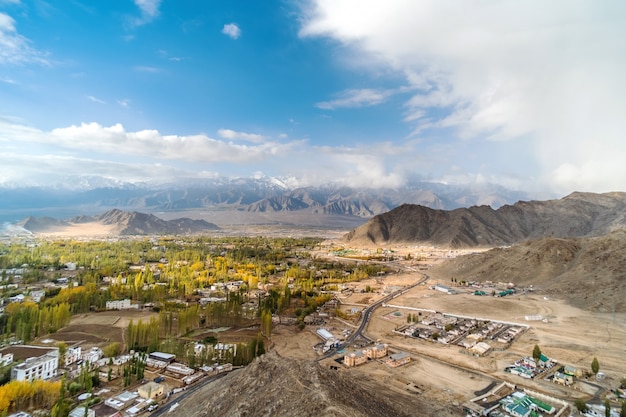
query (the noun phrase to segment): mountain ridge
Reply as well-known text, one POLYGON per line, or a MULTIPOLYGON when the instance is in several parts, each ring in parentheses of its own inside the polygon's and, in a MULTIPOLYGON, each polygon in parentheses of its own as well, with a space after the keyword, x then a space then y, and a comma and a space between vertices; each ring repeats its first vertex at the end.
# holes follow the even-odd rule
POLYGON ((104 226, 111 226, 110 234, 125 235, 188 234, 195 234, 219 229, 218 225, 202 220, 195 220, 187 218, 181 218, 170 220, 163 220, 152 214, 136 212, 128 212, 117 209, 113 209, 101 214, 92 216, 82 215, 65 220, 60 220, 49 217, 43 217, 39 218, 30 216, 17 223, 17 225, 33 233, 44 233, 57 232, 76 225, 97 224, 104 226))
POLYGON ((332 416, 351 417, 373 417, 427 415, 426 409, 421 404, 419 397, 395 391, 393 398, 380 393, 380 384, 363 377, 355 378, 342 372, 324 368, 314 361, 281 357, 273 350, 259 357, 247 367, 227 375, 217 383, 204 386, 187 399, 182 407, 186 416, 197 417, 210 415, 216 417, 271 416, 294 417, 332 416))
POLYGON ((293 179, 279 179, 270 177, 252 178, 220 178, 166 184, 135 184, 75 178, 76 187, 14 187, 0 186, 0 198, 3 202, 3 209, 0 213, 0 221, 15 221, 17 216, 28 214, 57 215, 74 215, 100 212, 104 209, 119 208, 129 211, 153 212, 198 209, 219 210, 234 209, 260 213, 294 211, 316 214, 348 215, 363 218, 368 218, 388 211, 404 203, 420 204, 439 209, 452 209, 474 204, 487 204, 497 207, 530 197, 528 193, 509 190, 495 184, 469 185, 453 185, 424 181, 411 181, 400 187, 390 188, 351 187, 332 183, 315 186, 298 186, 293 179))
POLYGON ((496 248, 483 252, 454 258, 436 266, 430 271, 435 276, 455 277, 459 281, 487 281, 511 283, 523 287, 533 287, 549 297, 566 298, 569 303, 581 309, 609 313, 626 311, 626 230, 622 228, 601 236, 570 238, 544 237, 540 239, 523 242, 508 247, 496 248))
POLYGON ((388 212, 374 217, 344 236, 344 240, 350 243, 372 245, 418 242, 455 247, 489 247, 506 245, 525 240, 542 238, 546 236, 565 237, 598 236, 615 230, 626 228, 626 192, 615 192, 600 194, 575 192, 561 199, 541 201, 519 201, 512 205, 505 205, 495 210, 488 206, 475 206, 445 211, 418 205, 404 204, 388 212))

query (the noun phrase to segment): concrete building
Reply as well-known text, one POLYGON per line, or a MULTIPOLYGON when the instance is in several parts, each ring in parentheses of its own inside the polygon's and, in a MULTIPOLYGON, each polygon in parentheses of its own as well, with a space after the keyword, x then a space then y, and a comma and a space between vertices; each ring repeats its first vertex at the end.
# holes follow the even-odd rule
POLYGON ((2 355, 4 354, 0 353, 0 366, 5 366, 10 365, 13 361, 14 357, 13 353, 9 353, 2 355))
POLYGON ((95 417, 96 415, 95 411, 85 406, 79 406, 75 408, 69 413, 68 417, 95 417))
POLYGON ((404 352, 399 352, 389 356, 389 357, 385 362, 388 366, 395 367, 397 367, 405 364, 410 362, 411 358, 408 353, 404 352))
POLYGON ((573 384, 573 377, 574 376, 559 372, 556 372, 553 378, 553 382, 563 385, 568 386, 572 384, 573 384))
POLYGON ((363 352, 355 352, 344 356, 344 361, 343 361, 345 366, 350 367, 358 366, 367 362, 368 358, 363 352))
POLYGON ((24 362, 13 367, 11 371, 11 379, 21 381, 32 381, 36 379, 41 379, 45 380, 50 379, 56 376, 58 367, 58 358, 59 354, 58 350, 53 350, 42 355, 42 356, 29 358, 24 362))
POLYGON ((155 351, 149 354, 149 359, 156 361, 164 362, 169 364, 170 363, 174 362, 176 355, 172 354, 155 351))
POLYGON ((380 343, 365 349, 364 348, 363 352, 368 358, 373 359, 378 359, 387 356, 388 350, 388 348, 386 344, 380 344, 380 343))
POLYGON ((139 304, 131 304, 131 300, 129 299, 124 299, 122 300, 107 301, 106 304, 106 309, 109 310, 120 310, 133 309, 137 309, 139 308, 139 304))
POLYGON ((34 302, 38 303, 42 300, 41 299, 45 297, 45 291, 43 290, 32 290, 29 295, 33 300, 34 302))
POLYGON ((80 346, 75 346, 77 347, 68 347, 66 351, 65 360, 65 366, 70 365, 80 360, 82 354, 82 350, 80 346))
POLYGON ((85 362, 89 362, 91 364, 96 364, 96 362, 104 356, 103 351, 98 347, 92 347, 91 349, 83 354, 82 353, 82 358, 85 362))
POLYGON ((106 405, 117 410, 121 410, 127 407, 138 397, 137 393, 125 391, 120 394, 114 397, 104 400, 106 405))
POLYGON ((155 399, 163 395, 164 389, 164 385, 151 381, 143 385, 138 388, 138 393, 141 398, 148 399, 155 399))
POLYGON ((469 349, 472 353, 479 356, 483 356, 489 353, 492 349, 492 347, 488 344, 484 342, 478 342, 473 346, 469 349))

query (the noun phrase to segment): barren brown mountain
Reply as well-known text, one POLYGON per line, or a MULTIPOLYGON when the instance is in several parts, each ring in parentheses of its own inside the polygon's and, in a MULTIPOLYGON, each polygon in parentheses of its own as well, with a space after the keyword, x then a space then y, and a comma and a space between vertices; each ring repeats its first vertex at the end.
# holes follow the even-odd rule
POLYGON ((401 392, 390 395, 389 390, 382 394, 379 383, 363 378, 356 378, 349 376, 343 371, 323 368, 315 361, 284 358, 272 351, 255 360, 252 364, 214 383, 201 388, 181 404, 186 416, 239 417, 245 416, 266 417, 280 416, 285 417, 329 416, 346 417, 373 417, 429 415, 420 404, 419 397, 401 392))
POLYGON ((459 281, 478 281, 511 282, 519 286, 540 289, 542 294, 563 298, 573 305, 583 309, 602 312, 626 312, 626 230, 618 230, 601 237, 583 238, 557 238, 549 237, 519 244, 506 248, 497 248, 485 252, 454 258, 432 269, 433 276, 455 277, 459 281))
POLYGON ((48 233, 55 232, 62 233, 65 229, 88 224, 106 227, 107 234, 114 235, 191 234, 220 229, 215 224, 202 220, 194 220, 187 218, 180 218, 169 220, 163 220, 151 214, 136 212, 128 212, 117 209, 112 209, 100 215, 92 216, 80 216, 65 220, 59 220, 47 217, 40 218, 28 217, 17 224, 25 229, 35 233, 48 233))
POLYGON ((577 192, 558 200, 519 202, 513 205, 505 205, 496 210, 488 206, 477 206, 448 211, 431 209, 423 206, 406 204, 386 213, 379 215, 347 234, 344 239, 352 244, 371 245, 418 242, 454 247, 489 247, 506 245, 526 240, 535 239, 547 236, 562 237, 600 236, 614 230, 626 228, 626 193, 618 192, 599 194, 577 192))

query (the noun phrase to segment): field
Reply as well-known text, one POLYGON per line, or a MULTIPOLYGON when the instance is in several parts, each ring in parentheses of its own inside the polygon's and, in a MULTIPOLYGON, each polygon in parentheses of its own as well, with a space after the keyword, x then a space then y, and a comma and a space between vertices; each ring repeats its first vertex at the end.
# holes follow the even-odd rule
POLYGON ((57 332, 40 339, 37 342, 45 345, 50 343, 63 341, 69 346, 76 344, 80 344, 84 350, 94 347, 103 347, 111 343, 117 342, 124 346, 124 332, 132 318, 136 323, 140 318, 144 321, 149 320, 151 316, 156 316, 154 312, 146 311, 127 310, 125 311, 109 311, 97 313, 90 313, 73 316, 69 325, 57 332))

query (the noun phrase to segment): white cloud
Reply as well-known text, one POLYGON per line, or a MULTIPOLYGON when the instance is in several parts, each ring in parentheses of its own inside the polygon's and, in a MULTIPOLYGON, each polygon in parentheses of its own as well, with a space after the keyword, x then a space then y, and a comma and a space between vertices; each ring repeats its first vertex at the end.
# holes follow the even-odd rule
POLYGON ((162 0, 135 0, 135 4, 139 7, 142 13, 147 16, 154 17, 159 14, 159 7, 162 0))
POLYGON ((225 24, 221 32, 226 35, 235 40, 239 38, 241 35, 241 30, 237 24, 235 23, 231 23, 229 24, 225 24))
MULTIPOLYGON (((554 189, 568 191, 575 189, 602 191, 626 188, 626 164, 621 163, 626 156, 626 75, 626 3, 617 1, 596 3, 562 0, 549 2, 506 0, 496 2, 472 1, 453 3, 431 0, 414 1, 406 0, 310 0, 305 10, 300 36, 323 36, 335 39, 361 58, 378 66, 385 65, 401 74, 415 90, 405 106, 404 120, 412 125, 416 135, 447 136, 465 140, 524 141, 534 152, 533 161, 519 161, 519 165, 539 163, 542 172, 532 173, 554 189)), ((340 103, 331 102, 323 103, 332 108, 340 103)))
POLYGON ((140 10, 141 16, 132 20, 133 26, 140 26, 149 23, 155 19, 160 13, 159 9, 161 0, 134 0, 135 4, 140 10))
POLYGON ((289 176, 302 185, 316 185, 332 181, 339 184, 374 187, 401 185, 407 173, 425 160, 415 154, 410 145, 397 146, 387 142, 358 147, 314 147, 304 140, 290 140, 282 144, 263 136, 226 129, 220 130, 221 140, 201 135, 164 135, 155 130, 127 131, 120 123, 106 127, 96 123, 86 123, 45 131, 24 125, 21 121, 10 118, 0 118, 0 183, 51 184, 64 181, 67 176, 88 174, 123 181, 146 181, 163 178, 206 178, 208 167, 224 175, 249 176, 260 171, 277 176, 289 176), (260 140, 249 144, 242 144, 233 141, 242 138, 260 140))
POLYGON ((16 28, 15 21, 11 16, 0 12, 0 65, 12 64, 10 65, 34 63, 42 65, 50 65, 45 54, 31 47, 31 42, 26 38, 18 33, 16 28))
POLYGON ((238 132, 233 130, 227 129, 219 129, 218 134, 221 138, 232 140, 241 140, 250 142, 255 143, 260 143, 267 139, 263 136, 258 134, 254 134, 242 132, 238 132))
POLYGON ((348 108, 374 106, 383 102, 394 93, 390 90, 362 89, 350 89, 340 93, 336 99, 328 101, 316 103, 316 107, 326 110, 333 110, 339 108, 348 108))
POLYGON ((90 95, 86 97, 88 98, 87 99, 93 102, 101 104, 106 104, 106 102, 100 99, 90 95))
POLYGON ((117 102, 120 106, 125 107, 125 108, 130 106, 131 102, 131 100, 129 99, 121 99, 117 100, 117 102))
POLYGON ((268 158, 278 157, 289 152, 294 146, 298 146, 299 141, 284 143, 269 141, 252 145, 245 145, 222 141, 202 135, 163 135, 155 130, 143 130, 129 133, 120 123, 108 127, 95 123, 83 123, 46 132, 30 127, 0 122, 0 142, 5 141, 17 146, 21 143, 32 143, 30 149, 34 149, 37 145, 44 146, 54 143, 60 152, 71 153, 108 154, 107 158, 115 159, 121 155, 135 155, 158 160, 174 160, 194 162, 219 163, 224 162, 238 164, 262 161, 268 158))

